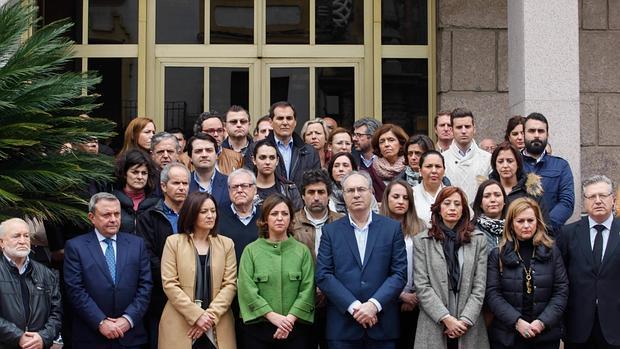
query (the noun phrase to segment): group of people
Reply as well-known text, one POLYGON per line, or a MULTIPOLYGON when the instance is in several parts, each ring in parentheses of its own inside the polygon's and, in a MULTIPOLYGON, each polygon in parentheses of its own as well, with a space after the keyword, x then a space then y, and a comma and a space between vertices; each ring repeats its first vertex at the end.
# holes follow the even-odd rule
MULTIPOLYGON (((538 113, 510 118, 503 143, 483 149, 474 140, 476 128, 473 113, 461 107, 435 117, 436 143, 422 133, 409 137, 401 127, 368 118, 357 120, 350 131, 341 127, 332 118, 311 119, 296 134, 297 118, 293 104, 278 101, 259 121, 251 137, 249 112, 234 105, 224 115, 204 113, 198 117, 189 140, 179 128, 157 133, 152 119, 134 118, 126 128, 124 145, 115 158, 115 183, 94 183, 86 189, 89 225, 45 222, 52 270, 32 257, 29 221, 17 217, 0 223, 0 348, 48 348, 61 332, 65 348, 558 348, 562 339, 566 348, 620 348, 620 328, 615 321, 620 314, 616 292, 620 290, 619 220, 614 215, 615 187, 610 179, 600 174, 583 181, 583 205, 586 215, 573 224, 566 224, 574 209, 573 177, 568 163, 547 149, 548 121, 538 113)), ((76 146, 74 151, 99 152, 103 145, 93 142, 76 146)))

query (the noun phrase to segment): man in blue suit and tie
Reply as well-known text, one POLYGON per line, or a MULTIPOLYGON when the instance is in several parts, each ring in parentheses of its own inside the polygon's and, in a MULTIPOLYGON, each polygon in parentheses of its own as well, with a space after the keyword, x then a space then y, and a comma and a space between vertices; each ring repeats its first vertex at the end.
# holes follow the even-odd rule
POLYGON ((142 238, 133 235, 119 232, 120 222, 120 202, 110 193, 97 193, 90 198, 88 218, 94 226, 94 231, 69 240, 65 246, 64 277, 71 306, 75 314, 73 321, 73 347, 93 349, 104 348, 138 348, 147 343, 147 336, 142 319, 148 307, 152 285, 148 255, 142 238))
POLYGON ((365 173, 353 171, 342 179, 343 192, 348 215, 324 227, 317 258, 317 285, 327 298, 326 336, 329 348, 394 348, 399 335, 399 314, 398 297, 406 282, 407 263, 404 240, 399 223, 386 217, 372 213, 370 208, 372 197, 372 183, 370 177, 365 173))

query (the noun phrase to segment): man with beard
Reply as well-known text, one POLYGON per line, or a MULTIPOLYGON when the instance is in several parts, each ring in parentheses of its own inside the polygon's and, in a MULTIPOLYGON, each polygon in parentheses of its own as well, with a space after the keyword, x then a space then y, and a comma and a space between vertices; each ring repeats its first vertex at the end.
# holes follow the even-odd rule
POLYGON ((171 163, 164 167, 160 175, 160 184, 163 195, 159 202, 137 217, 136 234, 143 237, 150 260, 153 279, 153 289, 149 309, 145 321, 148 329, 150 348, 157 348, 157 344, 159 320, 163 311, 167 299, 163 291, 161 280, 161 258, 167 237, 178 232, 177 222, 179 217, 179 212, 188 194, 190 171, 182 163, 171 163))
POLYGON ((376 130, 382 126, 381 122, 372 118, 363 118, 356 121, 353 126, 354 131, 353 136, 354 150, 352 153, 357 163, 359 164, 359 168, 366 171, 371 167, 376 156, 374 153, 372 143, 372 138, 376 130))
POLYGON ((524 128, 525 148, 523 151, 524 164, 524 172, 528 173, 533 172, 540 176, 542 180, 543 194, 543 203, 549 214, 549 224, 554 232, 558 230, 568 219, 572 214, 574 207, 574 201, 575 197, 572 171, 568 163, 565 159, 548 154, 545 149, 547 145, 548 137, 548 122, 544 115, 537 113, 531 113, 526 119, 524 128))
POLYGON ((0 248, 2 252, 0 259, 0 348, 46 348, 51 346, 54 339, 60 330, 62 309, 58 278, 50 269, 28 257, 31 252, 29 226, 23 219, 13 218, 0 223, 0 248))
MULTIPOLYGON (((308 246, 315 261, 318 252, 323 226, 333 222, 343 216, 342 214, 329 210, 328 204, 332 186, 328 175, 324 170, 317 169, 304 173, 301 189, 304 207, 295 214, 294 223, 294 238, 308 246)), ((317 287, 315 317, 313 325, 317 341, 321 348, 327 348, 327 343, 325 340, 325 324, 326 326, 325 298, 317 287)))

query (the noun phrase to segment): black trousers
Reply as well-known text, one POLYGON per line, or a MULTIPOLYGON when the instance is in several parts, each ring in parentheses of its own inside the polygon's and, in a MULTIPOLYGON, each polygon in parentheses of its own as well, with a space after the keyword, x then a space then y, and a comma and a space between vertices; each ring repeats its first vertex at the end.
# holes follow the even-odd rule
POLYGON ((414 347, 416 330, 417 330, 417 324, 420 310, 418 305, 413 311, 400 312, 400 337, 396 345, 396 349, 411 349, 414 347))
POLYGON ((585 343, 575 343, 565 342, 564 349, 620 349, 620 346, 610 345, 605 339, 603 335, 600 327, 600 323, 598 315, 598 312, 595 312, 594 322, 590 336, 585 343))
POLYGON ((519 335, 517 335, 516 339, 513 346, 505 346, 499 343, 495 342, 490 342, 490 349, 558 349, 560 344, 559 340, 556 342, 541 343, 537 343, 532 341, 529 341, 523 338, 519 335))
POLYGON ((287 339, 281 340, 272 338, 277 329, 273 324, 265 321, 254 324, 245 324, 243 332, 243 347, 237 347, 244 349, 316 349, 316 343, 313 339, 312 326, 296 322, 293 330, 289 335, 287 339))

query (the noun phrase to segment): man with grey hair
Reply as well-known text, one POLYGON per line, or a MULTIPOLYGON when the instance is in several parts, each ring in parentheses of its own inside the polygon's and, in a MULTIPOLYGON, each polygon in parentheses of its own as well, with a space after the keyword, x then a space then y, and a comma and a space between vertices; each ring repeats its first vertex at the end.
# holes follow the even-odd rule
POLYGON ((60 331, 62 310, 58 276, 43 265, 29 258, 30 250, 30 235, 28 223, 19 218, 12 218, 0 223, 0 248, 2 252, 0 263, 0 348, 49 348, 60 331))
POLYGON ((176 136, 167 132, 161 132, 154 135, 151 140, 151 156, 156 166, 160 171, 167 164, 178 161, 181 148, 176 136))
POLYGON ((577 222, 563 226, 557 237, 557 245, 562 253, 569 280, 569 296, 565 314, 566 331, 563 340, 567 349, 580 348, 620 348, 620 333, 617 322, 620 317, 620 309, 618 305, 618 295, 620 291, 620 246, 620 219, 614 217, 613 210, 615 199, 613 182, 607 177, 602 175, 596 175, 582 181, 583 205, 587 215, 577 222))
POLYGON ((372 190, 372 182, 367 173, 352 171, 341 180, 348 215, 323 227, 317 259, 316 274, 317 287, 327 296, 327 325, 326 336, 329 347, 368 348, 382 347, 394 348, 399 337, 399 313, 398 298, 406 282, 407 263, 404 240, 399 222, 371 212, 372 190))
POLYGON ((110 193, 97 193, 90 198, 88 217, 94 228, 90 233, 82 235, 68 241, 65 248, 64 269, 64 278, 73 312, 73 348, 118 348, 139 347, 147 343, 147 337, 143 322, 143 318, 148 306, 152 285, 148 254, 142 239, 132 234, 119 232, 121 211, 118 199, 110 193))
POLYGON ((376 130, 383 125, 380 121, 373 118, 363 118, 356 121, 353 126, 354 131, 353 136, 354 149, 353 153, 354 157, 359 164, 360 169, 367 170, 371 167, 376 155, 374 154, 371 140, 376 130))
POLYGON ((159 320, 167 299, 163 291, 161 280, 161 258, 167 237, 178 232, 177 225, 180 210, 188 194, 190 177, 190 171, 181 163, 171 163, 164 167, 160 175, 160 184, 163 195, 159 202, 138 216, 136 226, 136 234, 143 237, 150 258, 152 274, 156 275, 150 304, 146 319, 149 331, 149 342, 152 348, 157 348, 157 343, 159 320))

